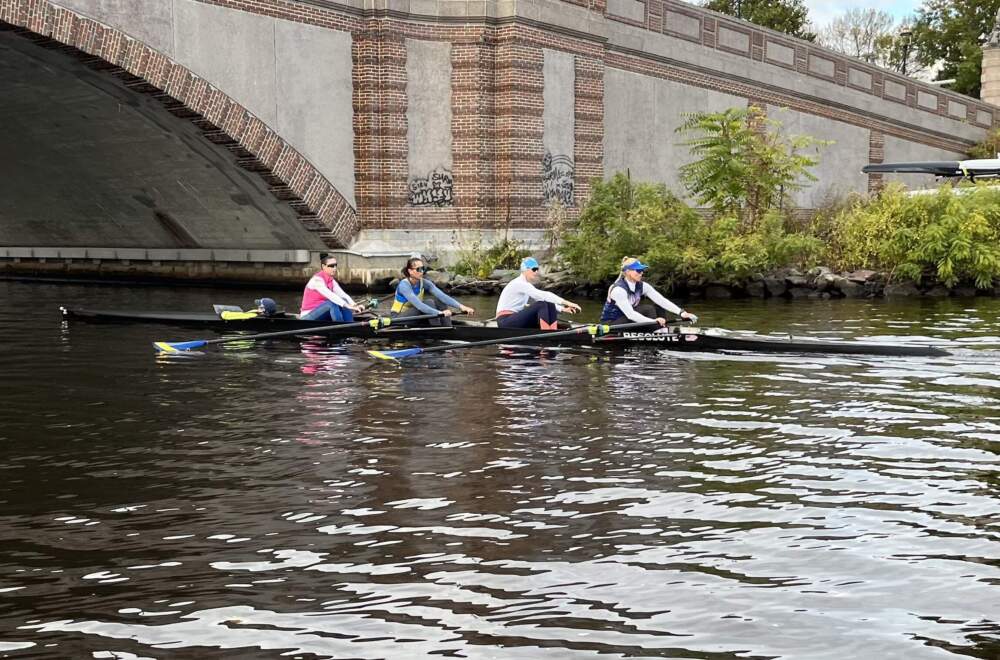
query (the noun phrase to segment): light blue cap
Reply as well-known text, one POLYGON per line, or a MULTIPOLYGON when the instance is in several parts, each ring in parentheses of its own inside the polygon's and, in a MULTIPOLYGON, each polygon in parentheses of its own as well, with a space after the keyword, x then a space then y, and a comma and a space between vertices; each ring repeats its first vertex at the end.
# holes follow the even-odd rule
POLYGON ((539 265, 536 259, 532 257, 527 257, 522 260, 520 267, 520 271, 525 271, 530 270, 537 267, 538 269, 539 265))

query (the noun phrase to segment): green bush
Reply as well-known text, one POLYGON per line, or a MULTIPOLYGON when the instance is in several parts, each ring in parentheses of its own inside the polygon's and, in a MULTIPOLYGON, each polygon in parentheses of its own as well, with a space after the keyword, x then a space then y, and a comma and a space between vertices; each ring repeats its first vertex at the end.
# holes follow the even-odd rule
POLYGON ((484 247, 481 241, 477 240, 467 246, 461 247, 458 251, 458 260, 451 270, 457 274, 481 278, 488 277, 490 273, 497 269, 515 269, 519 268, 521 260, 531 253, 518 241, 505 236, 502 240, 489 247, 484 247))
POLYGON ((654 277, 670 286, 681 280, 701 280, 738 284, 747 282, 754 274, 772 271, 780 267, 795 266, 808 267, 820 261, 824 253, 824 243, 808 233, 789 232, 785 226, 785 220, 778 212, 770 212, 763 216, 755 228, 748 228, 737 215, 726 215, 709 220, 699 219, 698 224, 667 233, 662 240, 656 241, 644 255, 654 270, 654 277))
POLYGON ((608 181, 594 180, 590 198, 582 210, 575 230, 565 234, 557 252, 577 280, 594 284, 605 281, 618 273, 623 255, 644 256, 653 242, 661 241, 668 232, 683 232, 702 222, 701 218, 660 184, 644 183, 633 183, 626 174, 618 172, 608 181))
POLYGON ((789 231, 784 217, 776 211, 767 212, 750 228, 737 213, 724 214, 713 219, 704 218, 658 184, 633 183, 623 173, 618 173, 607 182, 594 181, 591 198, 582 210, 576 232, 568 234, 559 248, 559 254, 577 279, 591 283, 605 282, 617 275, 622 256, 637 256, 652 267, 651 281, 671 287, 681 281, 702 280, 735 283, 745 282, 754 274, 789 265, 812 265, 823 256, 824 243, 810 233, 789 231))
POLYGON ((893 280, 908 280, 918 283, 937 280, 949 287, 961 282, 973 283, 980 288, 990 287, 994 278, 1000 277, 1000 190, 983 186, 958 189, 946 185, 933 194, 906 195, 899 186, 889 186, 872 200, 861 199, 840 213, 835 220, 833 255, 837 266, 847 269, 864 268, 887 271, 893 280))
POLYGON ((990 131, 984 139, 970 148, 967 152, 970 158, 977 159, 992 159, 997 158, 997 154, 1000 153, 1000 129, 995 129, 990 131))

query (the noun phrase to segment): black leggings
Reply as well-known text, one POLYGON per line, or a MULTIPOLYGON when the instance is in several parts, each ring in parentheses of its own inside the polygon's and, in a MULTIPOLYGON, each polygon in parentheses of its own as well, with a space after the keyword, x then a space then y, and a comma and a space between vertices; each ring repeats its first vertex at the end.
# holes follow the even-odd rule
POLYGON ((497 317, 497 327, 507 328, 541 329, 554 329, 557 319, 558 311, 554 303, 541 301, 537 301, 513 314, 497 317))
MULTIPOLYGON (((637 312, 649 318, 666 317, 666 311, 658 308, 652 304, 642 304, 635 308, 637 312)), ((610 325, 618 325, 632 322, 628 317, 623 315, 618 319, 610 323, 610 325)))

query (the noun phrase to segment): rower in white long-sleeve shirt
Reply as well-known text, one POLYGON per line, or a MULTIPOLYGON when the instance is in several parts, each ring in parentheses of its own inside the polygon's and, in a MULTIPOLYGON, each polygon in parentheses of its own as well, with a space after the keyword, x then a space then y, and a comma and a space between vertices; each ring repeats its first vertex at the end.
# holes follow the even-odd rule
POLYGON ((652 286, 642 281, 643 274, 649 267, 634 258, 627 257, 622 260, 621 274, 610 288, 601 316, 601 323, 648 322, 657 322, 662 326, 666 324, 666 319, 662 317, 651 318, 639 311, 642 298, 646 297, 655 305, 692 322, 697 323, 697 316, 685 311, 662 295, 652 286))
POLYGON ((507 284, 502 291, 496 308, 497 326, 507 328, 540 328, 544 330, 553 330, 557 328, 557 316, 560 310, 575 313, 581 310, 579 306, 562 298, 554 293, 539 289, 533 285, 539 278, 539 264, 534 258, 530 257, 521 260, 520 275, 507 284))

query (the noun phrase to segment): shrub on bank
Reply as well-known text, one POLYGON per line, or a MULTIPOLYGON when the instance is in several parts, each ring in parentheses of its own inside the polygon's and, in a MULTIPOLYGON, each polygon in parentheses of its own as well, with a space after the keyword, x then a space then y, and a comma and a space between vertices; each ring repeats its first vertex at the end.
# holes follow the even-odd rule
POLYGON ((977 288, 990 288, 994 279, 1000 277, 1000 189, 983 186, 955 189, 946 185, 931 194, 906 195, 900 186, 889 186, 874 198, 860 198, 834 218, 832 256, 835 264, 844 269, 862 268, 887 272, 891 280, 911 281, 918 284, 936 281, 950 287, 962 282, 974 283, 977 288))
POLYGON ((622 255, 636 256, 652 266, 652 279, 669 287, 691 280, 713 281, 734 284, 746 281, 754 275, 787 266, 809 266, 818 263, 823 253, 823 242, 806 231, 789 231, 783 214, 773 210, 765 214, 751 227, 736 212, 709 219, 702 216, 672 194, 662 184, 632 183, 624 173, 617 173, 608 181, 594 181, 590 199, 582 211, 576 231, 567 234, 557 252, 577 281, 594 284, 610 280, 618 272, 622 255))
POLYGON ((706 218, 659 184, 633 183, 628 176, 619 172, 608 181, 595 181, 575 233, 566 235, 557 252, 577 279, 589 283, 603 282, 616 275, 622 255, 636 256, 654 267, 650 278, 671 287, 692 280, 739 284, 758 274, 784 266, 811 266, 823 253, 823 242, 806 230, 792 228, 788 211, 789 193, 816 179, 809 170, 818 160, 807 153, 827 144, 806 136, 785 136, 779 123, 770 119, 757 107, 690 114, 677 131, 684 134, 694 160, 681 168, 681 177, 689 196, 712 212, 712 218, 706 218))
POLYGON ((858 195, 818 211, 808 223, 794 220, 788 193, 816 179, 809 170, 818 163, 813 153, 826 143, 807 137, 782 135, 779 125, 755 108, 736 108, 717 113, 693 113, 677 131, 689 135, 686 143, 696 160, 681 167, 681 178, 689 195, 712 214, 707 218, 659 184, 632 181, 620 172, 607 181, 596 181, 574 231, 558 232, 563 237, 556 253, 578 283, 604 283, 616 276, 622 255, 636 256, 653 267, 650 278, 671 288, 681 285, 715 282, 740 286, 755 277, 791 267, 805 269, 825 262, 843 271, 865 270, 885 272, 889 281, 911 281, 918 285, 954 285, 973 283, 980 289, 991 288, 994 280, 1000 278, 1000 189, 977 187, 954 190, 948 186, 929 194, 908 195, 893 185, 873 197, 858 195))
POLYGON ((462 246, 458 251, 458 259, 451 270, 457 274, 483 279, 496 269, 518 269, 521 260, 530 253, 520 242, 505 235, 503 240, 488 247, 484 247, 481 241, 477 240, 468 245, 462 246))

